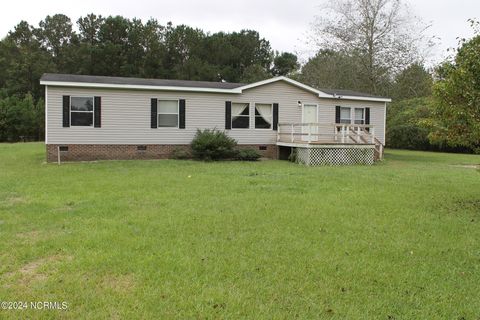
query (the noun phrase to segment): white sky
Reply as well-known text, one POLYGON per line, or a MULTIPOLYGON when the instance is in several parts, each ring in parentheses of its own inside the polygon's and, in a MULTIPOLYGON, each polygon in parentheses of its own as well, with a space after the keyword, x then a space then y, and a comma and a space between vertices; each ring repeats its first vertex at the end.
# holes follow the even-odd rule
MULTIPOLYGON (((237 31, 247 28, 259 31, 261 36, 269 40, 274 50, 294 52, 305 58, 315 52, 305 41, 315 16, 319 13, 320 0, 201 0, 197 1, 189 0, 127 0, 83 0, 79 1, 57 0, 39 0, 35 1, 15 0, 2 2, 0 14, 0 39, 22 19, 35 26, 47 15, 62 13, 70 17, 74 22, 80 17, 92 12, 103 16, 120 15, 131 18, 136 17, 145 20, 151 17, 156 18, 162 25, 171 20, 174 24, 185 24, 211 32, 222 31, 237 31)), ((432 54, 432 59, 438 61, 446 55, 446 49, 457 45, 457 37, 470 37, 472 33, 467 18, 480 18, 480 0, 407 0, 415 14, 431 25, 429 33, 440 38, 440 44, 432 54)))

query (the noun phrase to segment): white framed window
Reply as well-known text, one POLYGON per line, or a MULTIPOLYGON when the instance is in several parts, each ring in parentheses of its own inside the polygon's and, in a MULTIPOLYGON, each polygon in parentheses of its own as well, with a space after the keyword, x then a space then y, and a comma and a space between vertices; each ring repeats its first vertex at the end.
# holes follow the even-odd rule
POLYGON ((255 129, 270 129, 272 128, 273 118, 273 105, 271 104, 266 104, 256 103, 255 106, 255 129))
POLYGON ((365 108, 355 108, 354 111, 354 124, 361 124, 361 125, 365 124, 365 108))
POLYGON ((94 97, 75 97, 71 96, 70 99, 70 126, 93 126, 94 118, 94 97))
POLYGON ((340 123, 347 124, 351 124, 351 108, 349 107, 341 107, 340 110, 340 123))
POLYGON ((179 124, 179 100, 158 100, 157 106, 158 120, 158 127, 173 127, 178 128, 179 124))
POLYGON ((250 122, 249 103, 232 103, 231 108, 231 128, 234 129, 248 129, 250 126, 250 122))

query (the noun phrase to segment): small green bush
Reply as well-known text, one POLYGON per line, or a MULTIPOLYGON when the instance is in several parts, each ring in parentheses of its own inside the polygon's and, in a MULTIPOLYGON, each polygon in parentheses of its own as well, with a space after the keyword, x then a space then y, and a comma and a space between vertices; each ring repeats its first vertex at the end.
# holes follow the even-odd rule
POLYGON ((191 153, 189 151, 182 148, 176 148, 172 151, 171 158, 173 159, 182 160, 191 159, 192 157, 191 153))
POLYGON ((261 155, 257 150, 253 149, 240 149, 242 150, 238 150, 236 155, 235 158, 236 160, 247 161, 257 161, 261 156, 261 155))
POLYGON ((198 130, 194 138, 191 143, 192 154, 195 159, 203 160, 207 161, 227 159, 233 158, 235 156, 235 152, 234 148, 237 144, 236 140, 228 136, 225 132, 214 129, 207 129, 203 130, 198 130))

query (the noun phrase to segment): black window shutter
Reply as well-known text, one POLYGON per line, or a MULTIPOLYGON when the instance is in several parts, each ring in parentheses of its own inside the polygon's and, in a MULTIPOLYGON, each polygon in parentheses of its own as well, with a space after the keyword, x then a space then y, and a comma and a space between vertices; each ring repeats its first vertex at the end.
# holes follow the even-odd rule
POLYGON ((231 129, 231 101, 226 101, 225 104, 225 129, 231 129))
POLYGON ((370 124, 370 108, 365 108, 365 124, 368 125, 370 124))
POLYGON ((69 127, 70 125, 70 96, 63 96, 63 127, 69 127))
POLYGON ((279 105, 278 103, 274 103, 273 106, 273 124, 272 126, 275 131, 278 129, 278 119, 279 105))
POLYGON ((336 106, 335 115, 335 122, 336 124, 340 123, 340 108, 341 108, 340 106, 336 106))
POLYGON ((156 98, 152 98, 151 101, 151 128, 158 128, 157 119, 157 100, 156 98))
POLYGON ((100 128, 101 126, 101 97, 97 96, 95 96, 94 99, 94 127, 100 128))
POLYGON ((185 99, 180 99, 179 102, 179 128, 181 129, 185 129, 185 111, 186 113, 185 106, 186 106, 185 99))

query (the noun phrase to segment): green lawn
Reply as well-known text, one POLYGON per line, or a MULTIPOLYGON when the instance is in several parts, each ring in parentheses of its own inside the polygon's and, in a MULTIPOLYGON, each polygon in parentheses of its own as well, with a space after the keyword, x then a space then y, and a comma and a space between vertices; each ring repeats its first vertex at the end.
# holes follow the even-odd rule
POLYGON ((44 163, 44 144, 0 144, 0 301, 67 301, 68 310, 0 310, 0 318, 130 319, 143 318, 212 319, 216 318, 313 319, 478 319, 480 315, 480 175, 477 169, 457 165, 480 164, 480 156, 387 150, 385 162, 374 166, 326 167, 309 168, 281 161, 203 163, 190 161, 112 161, 56 165, 44 163))

